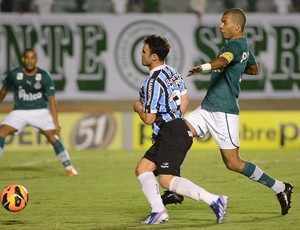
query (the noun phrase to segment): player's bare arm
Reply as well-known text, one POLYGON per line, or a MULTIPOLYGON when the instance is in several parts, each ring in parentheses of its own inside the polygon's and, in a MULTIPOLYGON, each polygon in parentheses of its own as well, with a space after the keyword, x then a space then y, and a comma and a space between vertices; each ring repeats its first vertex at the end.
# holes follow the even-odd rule
POLYGON ((156 114, 148 113, 146 113, 143 111, 141 101, 138 100, 134 102, 134 111, 139 114, 141 120, 146 124, 150 125, 154 122, 156 118, 156 114))
POLYGON ((8 90, 6 87, 2 87, 0 91, 0 103, 2 103, 7 94, 8 90))
POLYGON ((226 68, 229 63, 226 58, 222 57, 220 57, 213 59, 211 62, 199 65, 199 66, 194 67, 190 70, 189 71, 187 76, 189 77, 189 76, 197 74, 204 71, 216 70, 217 69, 222 69, 226 68))
POLYGON ((246 74, 253 75, 257 75, 259 72, 259 66, 256 64, 252 64, 254 65, 250 65, 246 66, 244 73, 246 74))
POLYGON ((181 102, 180 109, 183 114, 185 114, 185 113, 187 110, 189 102, 188 95, 186 94, 182 95, 181 96, 181 102))
POLYGON ((51 114, 56 130, 56 134, 59 135, 61 127, 60 129, 60 127, 58 119, 57 104, 54 94, 53 96, 49 96, 48 98, 49 106, 49 110, 51 114))

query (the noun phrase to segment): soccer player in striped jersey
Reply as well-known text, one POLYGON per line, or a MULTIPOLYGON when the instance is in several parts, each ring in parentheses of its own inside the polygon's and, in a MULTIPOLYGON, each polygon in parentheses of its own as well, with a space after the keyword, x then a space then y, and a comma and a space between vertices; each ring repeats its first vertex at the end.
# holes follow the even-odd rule
POLYGON ((33 48, 26 49, 22 58, 23 66, 18 67, 9 72, 3 81, 2 87, 0 91, 0 103, 3 101, 10 87, 13 89, 14 97, 14 105, 13 110, 5 117, 0 126, 0 156, 3 154, 5 142, 5 138, 9 135, 18 134, 28 125, 29 125, 39 130, 53 146, 55 152, 58 158, 65 168, 68 176, 74 176, 78 175, 71 163, 69 155, 63 144, 59 138, 60 128, 57 109, 57 103, 55 97, 55 86, 49 73, 42 69, 36 66, 38 59, 36 52, 33 48))
POLYGON ((224 162, 227 168, 238 173, 240 173, 252 180, 267 186, 276 194, 281 206, 281 214, 285 216, 290 208, 291 196, 293 187, 291 184, 282 182, 275 179, 270 176, 253 163, 242 159, 239 155, 239 110, 238 99, 240 91, 240 84, 243 73, 253 75, 258 74, 258 66, 252 52, 250 51, 248 42, 244 35, 244 29, 246 22, 246 17, 244 12, 238 8, 233 8, 224 12, 220 25, 220 31, 224 38, 228 41, 221 49, 217 58, 208 63, 203 64, 192 68, 188 74, 189 76, 204 71, 212 71, 210 81, 210 85, 200 107, 187 115, 185 119, 194 136, 203 138, 210 133, 218 145, 224 162))
POLYGON ((140 118, 145 124, 152 125, 153 133, 152 138, 153 144, 138 163, 136 169, 136 175, 141 185, 144 194, 151 207, 151 211, 149 215, 141 224, 157 224, 167 222, 169 217, 161 198, 157 181, 153 171, 156 170, 159 183, 162 187, 171 191, 198 201, 202 200, 212 208, 217 218, 217 223, 222 223, 226 211, 227 201, 227 197, 212 194, 187 179, 180 176, 180 167, 184 160, 187 152, 192 144, 193 137, 188 127, 185 123, 182 117, 187 108, 188 100, 185 84, 182 78, 175 69, 170 66, 165 64, 165 59, 169 53, 170 47, 168 40, 160 36, 155 35, 151 35, 145 38, 141 54, 142 65, 148 67, 150 74, 145 80, 140 90, 140 100, 134 101, 134 111, 139 114, 140 118))

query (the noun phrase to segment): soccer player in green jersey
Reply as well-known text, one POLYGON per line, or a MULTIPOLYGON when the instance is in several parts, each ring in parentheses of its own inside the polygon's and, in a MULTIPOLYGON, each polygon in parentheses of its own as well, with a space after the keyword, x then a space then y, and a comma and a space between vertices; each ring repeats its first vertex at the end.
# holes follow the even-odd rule
POLYGON ((212 71, 210 81, 210 85, 200 107, 199 107, 185 117, 186 122, 194 136, 203 137, 210 133, 219 147, 224 162, 227 168, 233 171, 240 173, 254 181, 259 182, 269 187, 276 194, 281 206, 281 211, 282 215, 286 215, 290 207, 293 186, 291 184, 282 182, 275 179, 268 175, 253 163, 242 159, 239 155, 239 110, 238 99, 240 91, 240 84, 243 73, 253 75, 258 74, 258 66, 252 53, 249 48, 248 42, 244 35, 244 29, 246 22, 246 17, 244 12, 238 8, 233 8, 224 12, 220 25, 220 31, 223 37, 228 41, 221 49, 217 57, 210 62, 194 67, 189 71, 188 76, 194 75, 203 71, 212 71))
POLYGON ((68 176, 74 176, 78 175, 71 163, 69 155, 63 144, 59 139, 60 127, 58 118, 57 105, 55 97, 55 86, 49 73, 42 69, 36 66, 38 59, 35 49, 30 48, 25 50, 24 55, 22 58, 23 66, 18 67, 9 72, 4 80, 0 93, 0 103, 2 102, 7 94, 9 88, 13 88, 14 98, 14 106, 12 111, 5 117, 0 126, 0 156, 3 154, 5 142, 5 138, 9 135, 20 133, 27 125, 29 125, 39 130, 53 146, 55 152, 58 158, 65 168, 68 176))

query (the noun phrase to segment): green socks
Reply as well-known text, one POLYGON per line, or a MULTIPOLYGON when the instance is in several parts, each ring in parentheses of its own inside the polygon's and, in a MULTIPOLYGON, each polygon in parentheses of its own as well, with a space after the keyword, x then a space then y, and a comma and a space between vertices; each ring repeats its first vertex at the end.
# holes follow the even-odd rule
POLYGON ((0 157, 1 157, 4 151, 5 139, 6 138, 0 137, 0 157))
POLYGON ((57 140, 53 145, 55 152, 58 157, 60 161, 64 166, 65 167, 69 166, 71 165, 70 158, 67 151, 65 149, 61 141, 57 140))
POLYGON ((250 179, 261 183, 269 187, 270 189, 275 183, 275 179, 274 179, 261 170, 261 169, 254 164, 250 162, 246 162, 245 166, 242 172, 242 174, 246 176, 250 179))

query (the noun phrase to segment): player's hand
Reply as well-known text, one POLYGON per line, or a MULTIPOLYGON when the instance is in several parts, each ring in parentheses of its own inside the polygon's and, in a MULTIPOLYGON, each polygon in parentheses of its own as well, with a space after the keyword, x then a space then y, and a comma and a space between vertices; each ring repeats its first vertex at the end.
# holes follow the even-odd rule
POLYGON ((142 104, 140 100, 136 100, 134 103, 134 111, 138 113, 141 109, 142 111, 142 104))
POLYGON ((56 125, 55 126, 55 134, 58 135, 59 135, 61 130, 61 126, 58 124, 56 125))
POLYGON ((198 73, 202 72, 202 67, 200 66, 196 66, 191 69, 189 71, 187 76, 190 77, 192 75, 198 74, 198 73))

